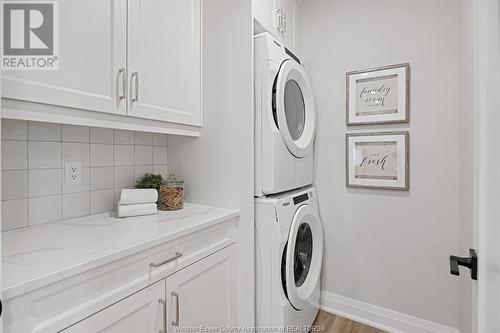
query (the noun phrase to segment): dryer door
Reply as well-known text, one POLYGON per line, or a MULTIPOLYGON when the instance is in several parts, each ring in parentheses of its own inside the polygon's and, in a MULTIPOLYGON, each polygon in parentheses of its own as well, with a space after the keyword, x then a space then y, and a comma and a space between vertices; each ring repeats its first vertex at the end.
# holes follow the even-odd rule
POLYGON ((309 300, 312 298, 313 294, 319 292, 317 289, 321 271, 323 252, 323 229, 319 217, 313 208, 309 205, 302 205, 296 212, 292 222, 286 249, 286 258, 283 264, 285 265, 284 276, 287 296, 292 306, 298 310, 302 309, 310 304, 309 300))
POLYGON ((316 121, 316 114, 312 89, 303 67, 293 60, 287 60, 282 63, 276 80, 275 95, 275 108, 277 124, 288 150, 297 158, 301 158, 307 155, 312 149, 315 135, 316 121))

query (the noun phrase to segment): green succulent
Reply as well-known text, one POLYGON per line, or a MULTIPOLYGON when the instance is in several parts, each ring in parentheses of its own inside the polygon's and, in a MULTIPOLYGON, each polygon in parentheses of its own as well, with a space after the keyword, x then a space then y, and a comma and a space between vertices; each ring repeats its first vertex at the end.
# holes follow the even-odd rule
POLYGON ((145 173, 143 177, 138 181, 137 180, 136 188, 149 189, 156 189, 158 192, 160 189, 160 187, 163 181, 163 177, 159 174, 145 173))

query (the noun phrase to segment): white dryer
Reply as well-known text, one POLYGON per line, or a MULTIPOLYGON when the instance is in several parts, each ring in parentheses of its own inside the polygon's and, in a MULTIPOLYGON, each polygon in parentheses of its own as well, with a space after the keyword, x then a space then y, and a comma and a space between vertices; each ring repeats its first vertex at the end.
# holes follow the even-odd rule
POLYGON ((305 71, 299 58, 286 48, 268 32, 254 36, 255 104, 255 196, 259 197, 295 189, 312 184, 313 180, 313 147, 316 125, 316 112, 312 89, 305 71))
POLYGON ((320 278, 323 256, 323 229, 318 214, 315 188, 307 188, 300 190, 286 193, 271 197, 255 198, 256 258, 256 321, 257 327, 272 329, 292 326, 299 330, 307 330, 307 326, 311 326, 319 310, 320 286, 320 278))

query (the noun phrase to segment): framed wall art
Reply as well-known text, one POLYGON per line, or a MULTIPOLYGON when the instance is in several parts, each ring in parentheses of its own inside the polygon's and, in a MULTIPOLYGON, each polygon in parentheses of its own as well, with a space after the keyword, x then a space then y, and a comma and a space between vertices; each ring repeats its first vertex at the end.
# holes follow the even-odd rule
POLYGON ((400 190, 405 191, 409 190, 409 135, 408 131, 403 131, 399 132, 360 133, 350 134, 346 134, 346 187, 369 188, 400 190))
POLYGON ((409 121, 410 87, 410 65, 407 63, 403 64, 393 65, 383 67, 357 71, 348 72, 346 75, 346 125, 352 125, 381 124, 396 123, 404 123, 409 121))

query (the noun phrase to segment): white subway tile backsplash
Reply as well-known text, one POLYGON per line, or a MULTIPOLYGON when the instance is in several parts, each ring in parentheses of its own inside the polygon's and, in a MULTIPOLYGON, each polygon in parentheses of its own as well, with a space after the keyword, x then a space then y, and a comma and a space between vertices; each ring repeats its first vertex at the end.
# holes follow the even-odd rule
POLYGON ((28 212, 29 226, 46 223, 61 221, 61 195, 57 195, 55 196, 49 196, 29 199, 28 206, 28 212))
POLYGON ((16 229, 28 226, 28 199, 21 199, 19 200, 14 200, 2 201, 2 231, 16 229))
POLYGON ((134 144, 134 133, 133 131, 123 130, 119 130, 115 129, 114 132, 114 144, 134 144))
POLYGON ((70 143, 62 142, 62 156, 63 168, 65 161, 79 161, 82 163, 82 167, 89 167, 89 143, 70 143))
POLYGON ((165 180, 168 176, 168 166, 166 165, 153 165, 153 170, 151 171, 155 174, 160 174, 165 180))
POLYGON ((167 164, 167 147, 165 146, 153 146, 153 150, 152 157, 153 157, 152 164, 155 165, 162 165, 167 164))
POLYGON ((114 165, 117 166, 129 166, 134 165, 134 146, 132 145, 115 145, 114 150, 114 165))
POLYGON ((96 214, 115 210, 114 189, 109 189, 107 190, 100 190, 91 192, 91 214, 96 214))
POLYGON ((92 167, 113 166, 113 145, 107 144, 90 144, 90 164, 92 167))
POLYGON ((167 146, 168 138, 167 140, 168 136, 166 134, 154 133, 153 136, 153 145, 158 146, 167 146))
POLYGON ((152 173, 152 166, 150 165, 143 165, 145 166, 140 165, 136 165, 135 168, 135 181, 139 181, 144 175, 146 173, 152 173))
POLYGON ((136 145, 152 145, 153 141, 153 135, 152 133, 142 132, 135 132, 135 139, 134 141, 136 145))
POLYGON ((152 146, 140 146, 136 145, 135 148, 135 165, 152 165, 153 159, 153 153, 152 146))
POLYGON ((38 170, 30 170, 28 177, 28 194, 29 198, 39 197, 44 196, 57 195, 61 194, 61 182, 62 178, 61 173, 61 169, 40 169, 38 170))
POLYGON ((113 167, 94 167, 90 169, 90 174, 91 182, 90 189, 93 190, 111 189, 114 188, 114 172, 113 167))
POLYGON ((27 145, 27 141, 2 140, 1 148, 2 150, 2 158, 1 160, 2 170, 27 169, 28 162, 27 145))
POLYGON ((28 189, 28 179, 27 170, 14 170, 10 171, 3 171, 1 179, 2 179, 2 200, 22 199, 27 197, 28 189))
POLYGON ((62 203, 63 219, 67 219, 90 215, 90 192, 77 192, 79 193, 64 194, 62 197, 62 203))
POLYGON ((28 121, 28 140, 33 141, 61 141, 61 125, 53 123, 37 122, 28 121))
POLYGON ((30 169, 51 168, 61 168, 61 142, 56 142, 28 141, 28 165, 30 169))
POLYGON ((43 223, 57 222, 65 219, 114 210, 122 188, 134 188, 137 180, 148 172, 160 173, 165 179, 168 175, 167 152, 168 135, 70 125, 2 119, 2 219, 2 230, 10 230, 43 223), (65 184, 65 161, 82 161, 82 184, 65 184))
POLYGON ((4 141, 5 139, 12 140, 27 140, 27 121, 23 120, 6 119, 2 119, 1 133, 1 137, 4 141))
POLYGON ((87 126, 69 125, 62 125, 62 141, 65 142, 77 142, 88 143, 90 135, 89 134, 89 127, 87 126))
POLYGON ((113 129, 105 128, 91 127, 90 130, 90 142, 92 143, 113 144, 114 142, 113 138, 114 134, 113 129))
POLYGON ((120 188, 131 187, 135 185, 135 176, 134 172, 135 172, 134 166, 126 166, 122 167, 115 167, 114 170, 114 187, 116 188, 120 188))
POLYGON ((72 193, 88 191, 90 190, 90 169, 88 168, 82 168, 82 180, 81 184, 66 184, 65 181, 65 171, 63 168, 62 173, 62 192, 63 194, 68 193, 72 193))

